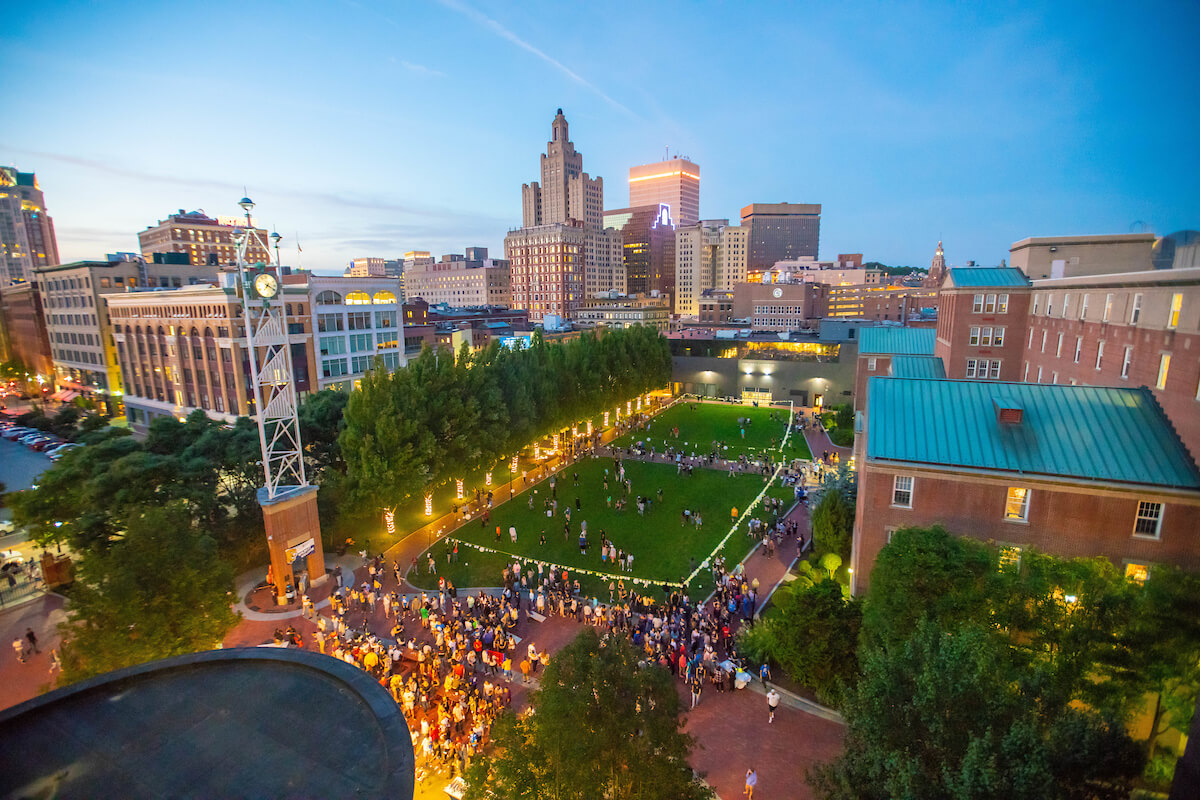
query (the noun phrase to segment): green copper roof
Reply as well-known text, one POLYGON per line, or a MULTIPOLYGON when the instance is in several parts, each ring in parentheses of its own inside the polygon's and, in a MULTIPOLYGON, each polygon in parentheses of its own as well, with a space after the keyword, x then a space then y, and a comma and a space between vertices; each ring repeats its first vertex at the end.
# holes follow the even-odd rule
POLYGON ((1200 472, 1149 390, 1119 388, 890 377, 869 378, 867 424, 867 458, 893 460, 1060 477, 1200 489, 1200 472), (1020 423, 999 423, 999 408, 1021 409, 1020 423))
POLYGON ((1030 286, 1030 282, 1023 272, 1019 269, 1011 267, 982 268, 974 267, 950 268, 949 273, 950 280, 954 288, 1018 287, 1030 286))
POLYGON ((888 327, 866 327, 860 330, 859 355, 920 355, 933 356, 936 332, 933 328, 888 327))
POLYGON ((890 375, 896 377, 942 379, 946 377, 944 365, 940 357, 933 356, 896 356, 890 362, 890 375))

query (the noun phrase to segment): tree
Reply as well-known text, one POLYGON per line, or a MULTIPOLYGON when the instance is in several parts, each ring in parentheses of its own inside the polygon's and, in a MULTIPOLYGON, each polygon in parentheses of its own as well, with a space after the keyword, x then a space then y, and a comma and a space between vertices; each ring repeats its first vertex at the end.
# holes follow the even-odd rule
POLYGON ((875 648, 864 654, 862 679, 849 694, 843 712, 847 722, 846 747, 841 758, 810 773, 810 781, 825 800, 840 800, 902 797, 965 800, 1004 798, 1051 800, 1055 798, 1108 797, 1111 790, 1128 792, 1141 767, 1142 755, 1120 726, 1091 713, 1071 709, 1049 719, 1041 715, 1037 698, 1018 689, 1018 668, 1007 645, 998 634, 970 624, 948 633, 926 618, 902 645, 887 650, 875 648))
POLYGON ((836 554, 844 559, 850 556, 855 513, 855 485, 852 478, 835 478, 822 485, 819 498, 811 514, 814 551, 818 556, 827 553, 836 554))
POLYGON ((593 629, 587 629, 552 659, 542 678, 541 688, 532 694, 532 713, 515 718, 508 714, 493 728, 494 756, 478 760, 467 772, 469 798, 499 797, 532 800, 688 800, 712 797, 711 791, 694 778, 686 760, 693 740, 680 730, 678 693, 667 670, 640 661, 641 656, 623 636, 600 637, 593 629))
POLYGON ((189 513, 177 503, 163 508, 149 508, 131 520, 121 539, 105 550, 83 551, 79 556, 69 618, 62 626, 63 682, 70 683, 124 667, 181 654, 214 648, 239 618, 232 610, 232 573, 218 556, 215 540, 192 527, 189 513))
POLYGON ((844 599, 841 583, 826 578, 813 585, 803 586, 796 582, 777 591, 772 600, 775 609, 754 626, 744 629, 739 638, 741 649, 758 657, 771 659, 792 679, 814 690, 823 702, 838 703, 845 688, 854 684, 857 679, 857 645, 861 623, 861 607, 858 601, 844 599))

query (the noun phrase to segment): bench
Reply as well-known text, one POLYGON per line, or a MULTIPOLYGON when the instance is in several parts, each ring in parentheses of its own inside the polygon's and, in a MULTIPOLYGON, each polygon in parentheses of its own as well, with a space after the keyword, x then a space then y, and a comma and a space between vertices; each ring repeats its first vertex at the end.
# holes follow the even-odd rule
POLYGON ((528 610, 526 613, 529 618, 540 623, 545 621, 546 619, 545 615, 544 615, 532 610, 528 610))

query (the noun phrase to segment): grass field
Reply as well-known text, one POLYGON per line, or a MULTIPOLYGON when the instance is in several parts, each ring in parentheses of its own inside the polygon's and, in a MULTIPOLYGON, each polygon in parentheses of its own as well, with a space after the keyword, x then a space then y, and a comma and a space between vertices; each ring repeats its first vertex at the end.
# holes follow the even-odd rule
MULTIPOLYGON (((718 470, 697 469, 692 476, 677 476, 674 466, 627 460, 626 473, 632 484, 629 504, 623 512, 607 507, 610 494, 614 503, 624 495, 613 476, 612 458, 598 458, 571 465, 557 475, 558 517, 547 518, 542 504, 551 492, 547 481, 518 495, 513 501, 495 508, 486 527, 475 521, 449 535, 465 541, 549 563, 619 574, 619 567, 600 560, 599 549, 601 530, 620 548, 635 555, 634 568, 627 576, 660 581, 678 581, 691 571, 691 559, 701 562, 730 529, 732 507, 742 512, 763 488, 765 481, 761 475, 730 475, 718 470), (684 507, 701 513, 703 525, 699 530, 690 523, 681 527, 680 516, 684 507), (588 521, 589 554, 581 555, 577 543, 581 520, 588 521), (572 511, 571 535, 564 540, 562 511, 570 504, 572 511), (648 496, 654 499, 644 517, 637 513, 636 496, 648 496), (510 542, 508 527, 515 524, 519 539, 515 546, 510 542), (609 491, 603 489, 606 468, 610 473, 609 491), (573 486, 573 474, 579 472, 580 486, 573 486), (501 542, 496 542, 495 526, 501 527, 501 542), (660 487, 665 492, 662 503, 656 499, 660 487), (580 500, 580 511, 575 511, 575 498, 580 500), (527 499, 534 492, 532 511, 527 499), (546 545, 539 544, 544 530, 546 545)), ((445 541, 433 545, 439 572, 461 587, 501 585, 501 570, 512 556, 460 547, 458 563, 447 564, 445 541)), ((731 537, 724 553, 729 564, 737 563, 753 544, 740 530, 731 537)), ((420 574, 408 576, 415 585, 435 588, 438 576, 425 574, 426 560, 422 556, 420 574)), ((608 581, 579 576, 587 592, 605 592, 608 581)), ((793 495, 790 488, 773 486, 767 495, 788 499, 793 495)))
MULTIPOLYGON (((648 449, 652 444, 660 453, 669 445, 691 452, 693 448, 698 455, 708 455, 715 439, 719 444, 722 458, 734 459, 743 454, 754 458, 769 450, 777 460, 779 456, 778 448, 784 434, 788 413, 787 408, 759 408, 748 406, 682 402, 653 419, 648 429, 629 433, 617 440, 617 446, 628 446, 637 441, 644 441, 648 449), (738 417, 751 419, 742 438, 738 417), (671 434, 674 427, 679 429, 678 439, 671 434)), ((812 458, 803 436, 793 434, 789 439, 784 454, 788 459, 812 458)))

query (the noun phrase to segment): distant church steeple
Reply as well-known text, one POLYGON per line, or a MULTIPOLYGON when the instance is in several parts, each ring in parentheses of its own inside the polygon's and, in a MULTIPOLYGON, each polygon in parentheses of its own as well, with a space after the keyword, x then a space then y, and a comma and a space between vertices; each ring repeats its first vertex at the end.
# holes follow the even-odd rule
POLYGON ((928 287, 940 287, 945 278, 946 272, 946 265, 942 241, 939 240, 931 264, 927 277, 924 279, 923 284, 928 287))

